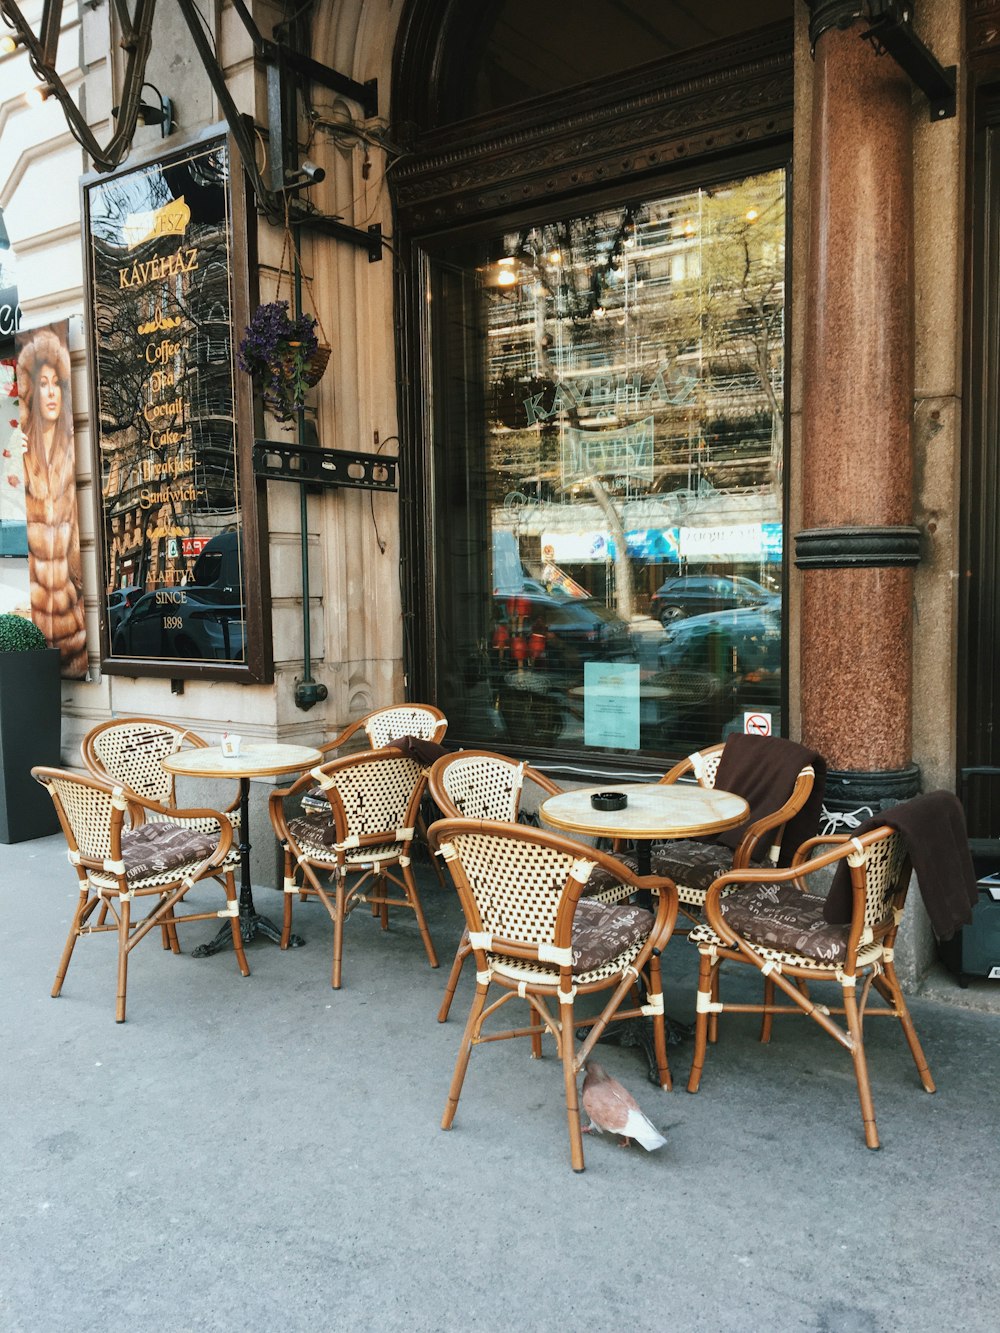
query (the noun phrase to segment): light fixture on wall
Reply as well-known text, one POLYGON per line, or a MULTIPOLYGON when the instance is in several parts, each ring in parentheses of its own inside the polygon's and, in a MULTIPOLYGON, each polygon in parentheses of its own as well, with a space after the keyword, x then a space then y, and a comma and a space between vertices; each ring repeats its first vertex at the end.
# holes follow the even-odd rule
MULTIPOLYGON (((161 132, 161 138, 166 138, 172 133, 175 127, 173 116, 173 104, 171 99, 160 92, 157 86, 146 80, 140 87, 140 96, 146 88, 153 90, 157 100, 155 104, 139 100, 137 111, 138 122, 144 126, 159 125, 161 132)), ((117 118, 121 107, 116 106, 112 108, 112 115, 117 118)))
POLYGON ((34 109, 39 107, 50 97, 52 90, 50 86, 46 84, 40 84, 27 91, 24 95, 24 100, 27 106, 34 109))
POLYGON ((6 34, 0 38, 0 55, 8 55, 13 53, 21 43, 21 39, 13 34, 6 34))

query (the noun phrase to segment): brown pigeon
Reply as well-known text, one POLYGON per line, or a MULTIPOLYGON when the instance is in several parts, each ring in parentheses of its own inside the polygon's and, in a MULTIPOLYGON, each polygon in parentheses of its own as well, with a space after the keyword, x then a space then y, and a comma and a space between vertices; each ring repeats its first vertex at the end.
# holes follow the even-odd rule
POLYGON ((666 1140, 641 1110, 631 1094, 599 1065, 589 1061, 584 1067, 585 1077, 582 1089, 582 1106, 591 1120, 583 1132, 607 1131, 623 1135, 622 1147, 628 1146, 633 1137, 649 1152, 664 1145, 666 1140))

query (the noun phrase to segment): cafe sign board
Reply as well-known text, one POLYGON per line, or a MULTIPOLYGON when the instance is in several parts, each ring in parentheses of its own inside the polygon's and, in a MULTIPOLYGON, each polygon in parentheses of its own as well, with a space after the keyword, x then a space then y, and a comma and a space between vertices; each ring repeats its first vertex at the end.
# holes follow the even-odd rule
POLYGON ((229 138, 217 130, 171 154, 84 179, 83 189, 91 316, 92 419, 99 481, 98 528, 101 557, 103 670, 122 674, 267 680, 271 672, 270 644, 263 614, 261 542, 251 455, 252 409, 248 385, 235 367, 235 346, 247 321, 246 207, 243 174, 229 138))

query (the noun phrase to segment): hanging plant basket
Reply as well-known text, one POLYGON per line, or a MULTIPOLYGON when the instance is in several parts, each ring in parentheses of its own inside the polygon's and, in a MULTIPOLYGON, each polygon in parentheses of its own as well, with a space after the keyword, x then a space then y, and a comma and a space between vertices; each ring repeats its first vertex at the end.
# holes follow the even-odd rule
POLYGON ((319 343, 316 334, 317 319, 308 313, 290 317, 288 301, 275 301, 258 306, 239 345, 239 364, 241 369, 252 376, 259 389, 265 407, 280 422, 292 422, 304 410, 306 393, 318 383, 326 369, 331 353, 329 345, 319 343))

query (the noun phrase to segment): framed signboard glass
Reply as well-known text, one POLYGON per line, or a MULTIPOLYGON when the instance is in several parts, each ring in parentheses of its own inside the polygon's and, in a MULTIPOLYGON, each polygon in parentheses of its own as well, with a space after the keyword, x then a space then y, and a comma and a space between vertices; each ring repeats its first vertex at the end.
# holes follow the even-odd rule
POLYGON ((262 526, 252 465, 253 416, 249 386, 235 368, 235 345, 247 321, 247 213, 243 175, 230 138, 217 130, 165 156, 85 179, 83 189, 91 320, 92 428, 96 447, 103 670, 128 675, 269 680, 272 667, 262 526))

